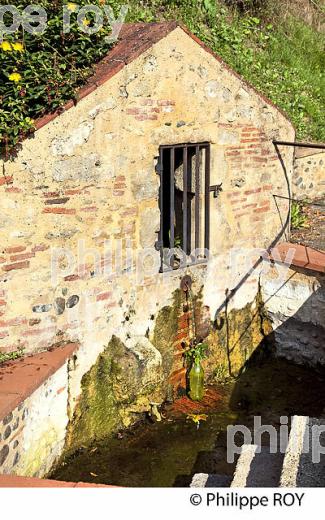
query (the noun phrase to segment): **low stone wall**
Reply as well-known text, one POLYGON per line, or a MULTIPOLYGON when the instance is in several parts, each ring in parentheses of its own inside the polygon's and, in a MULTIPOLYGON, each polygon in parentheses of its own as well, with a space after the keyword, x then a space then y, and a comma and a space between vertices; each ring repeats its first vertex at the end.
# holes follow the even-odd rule
POLYGON ((315 149, 298 148, 296 152, 296 158, 293 177, 293 197, 299 199, 308 198, 312 200, 321 197, 325 195, 325 151, 315 151, 315 149))
POLYGON ((69 357, 73 348, 67 347, 54 352, 50 352, 10 363, 1 368, 0 381, 0 474, 33 477, 42 477, 48 473, 53 464, 60 456, 64 446, 68 421, 68 399, 69 357), (16 396, 17 405, 7 412, 12 395, 16 396), (29 394, 33 386, 38 389, 29 394), (42 378, 44 382, 37 387, 42 378))
POLYGON ((273 332, 268 336, 275 348, 275 354, 297 363, 316 367, 321 365, 325 367, 325 330, 324 326, 325 306, 325 283, 324 274, 293 266, 289 267, 284 264, 275 264, 273 268, 261 277, 261 286, 262 296, 268 316, 272 324, 273 332))

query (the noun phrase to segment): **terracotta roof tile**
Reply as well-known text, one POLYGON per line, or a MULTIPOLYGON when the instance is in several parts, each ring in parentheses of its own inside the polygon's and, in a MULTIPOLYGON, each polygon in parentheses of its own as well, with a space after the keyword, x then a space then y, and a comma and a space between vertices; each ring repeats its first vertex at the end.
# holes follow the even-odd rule
POLYGON ((273 249, 268 257, 269 260, 272 260, 277 263, 282 263, 288 265, 305 268, 306 269, 323 273, 325 272, 325 252, 316 250, 307 246, 294 243, 286 242, 278 245, 273 249), (286 259, 289 252, 293 253, 291 264, 287 264, 286 259))

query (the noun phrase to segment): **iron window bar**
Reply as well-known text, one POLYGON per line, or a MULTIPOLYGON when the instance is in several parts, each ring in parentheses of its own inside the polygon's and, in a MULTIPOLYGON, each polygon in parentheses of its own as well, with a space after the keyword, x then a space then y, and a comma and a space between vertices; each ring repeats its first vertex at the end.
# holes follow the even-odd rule
POLYGON ((288 200, 291 202, 295 202, 302 205, 306 206, 310 206, 325 207, 325 203, 316 202, 309 202, 302 199, 298 199, 290 197, 279 195, 275 195, 274 193, 273 197, 276 198, 278 198, 288 200))
POLYGON ((317 143, 296 142, 283 141, 273 140, 273 144, 276 145, 281 145, 295 147, 311 148, 320 149, 325 149, 325 144, 317 143))
POLYGON ((169 271, 182 267, 206 263, 208 259, 206 254, 201 258, 198 254, 192 255, 192 248, 200 251, 201 241, 201 228, 203 222, 204 228, 203 248, 205 252, 209 251, 210 215, 210 192, 218 190, 217 186, 210 186, 210 142, 188 143, 172 145, 162 145, 159 149, 159 158, 156 170, 160 177, 160 225, 159 238, 156 244, 156 249, 160 250, 161 262, 161 272, 169 271), (182 248, 178 247, 177 241, 179 237, 175 236, 176 222, 175 193, 177 167, 176 162, 176 152, 183 168, 182 177, 182 209, 178 224, 181 224, 182 248), (185 264, 176 265, 176 249, 182 253, 182 260, 185 264), (192 216, 193 206, 191 198, 194 198, 194 233, 192 233, 192 216), (204 201, 204 213, 201 212, 201 197, 204 201), (201 169, 201 161, 204 152, 204 168, 201 169), (168 160, 168 166, 166 166, 166 153, 168 160), (195 175, 193 184, 193 170, 195 175))

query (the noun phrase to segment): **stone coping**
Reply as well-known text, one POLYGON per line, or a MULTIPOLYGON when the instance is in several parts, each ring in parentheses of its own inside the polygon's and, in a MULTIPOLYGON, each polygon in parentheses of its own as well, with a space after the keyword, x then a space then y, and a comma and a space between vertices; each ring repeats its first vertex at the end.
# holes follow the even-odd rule
POLYGON ((13 410, 36 390, 70 358, 79 345, 78 343, 70 343, 63 346, 59 347, 34 355, 8 362, 0 365, 0 421, 13 410))
POLYGON ((287 242, 280 244, 273 248, 267 258, 277 263, 282 263, 295 266, 322 273, 325 273, 325 251, 320 251, 304 245, 287 242), (294 250, 294 255, 291 263, 285 261, 289 251, 294 250))
POLYGON ((114 488, 117 486, 113 486, 101 484, 94 484, 79 482, 78 483, 72 482, 56 481, 54 480, 42 479, 31 477, 26 477, 11 475, 0 475, 0 488, 81 488, 114 488))

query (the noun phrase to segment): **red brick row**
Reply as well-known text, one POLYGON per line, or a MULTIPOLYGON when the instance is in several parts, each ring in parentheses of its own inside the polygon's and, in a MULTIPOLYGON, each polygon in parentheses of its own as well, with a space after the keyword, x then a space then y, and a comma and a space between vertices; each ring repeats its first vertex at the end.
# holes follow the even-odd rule
POLYGON ((13 177, 11 176, 1 176, 0 179, 0 186, 13 183, 13 177))
POLYGON ((154 120, 158 120, 158 116, 153 114, 143 114, 135 116, 135 119, 139 121, 154 120))
POLYGON ((47 207, 43 209, 43 213, 59 214, 70 215, 75 215, 76 213, 76 209, 71 208, 53 207, 47 207))
POLYGON ((12 246, 4 249, 5 253, 11 254, 14 253, 18 253, 22 252, 26 250, 26 246, 12 246))
POLYGON ((26 260, 26 261, 19 262, 11 264, 4 265, 2 268, 3 270, 7 272, 18 269, 22 269, 27 268, 30 266, 30 262, 26 260))
POLYGON ((35 253, 33 252, 29 253, 23 253, 15 255, 11 255, 10 257, 10 261, 15 262, 25 260, 27 260, 31 258, 35 257, 35 253))
POLYGON ((0 326, 1 328, 15 326, 26 325, 27 323, 27 319, 22 317, 18 317, 5 321, 0 320, 0 326))
POLYGON ((104 292, 102 293, 97 295, 96 297, 96 301, 104 301, 110 299, 112 296, 112 292, 104 292))
POLYGON ((7 187, 9 188, 5 188, 5 192, 10 193, 21 193, 22 191, 23 190, 17 187, 7 187))

